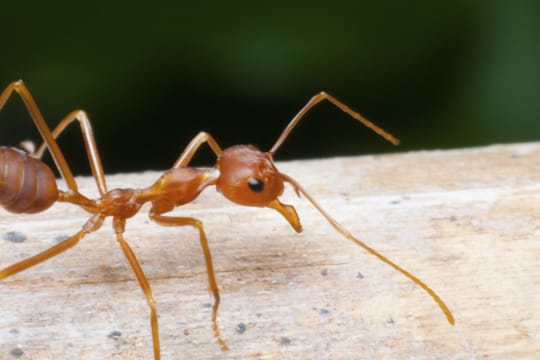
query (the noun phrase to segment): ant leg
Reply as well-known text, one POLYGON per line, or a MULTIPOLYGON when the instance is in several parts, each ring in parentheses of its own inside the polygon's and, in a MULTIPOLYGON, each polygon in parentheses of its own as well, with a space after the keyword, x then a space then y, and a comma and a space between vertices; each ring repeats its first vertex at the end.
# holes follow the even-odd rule
POLYGON ((160 345, 158 327, 156 304, 157 304, 153 296, 151 288, 147 278, 143 271, 135 254, 123 237, 123 234, 125 230, 125 219, 119 218, 113 218, 113 226, 116 234, 116 238, 122 249, 136 277, 143 292, 147 299, 147 302, 150 308, 151 314, 151 323, 153 343, 154 355, 155 360, 160 360, 160 345))
POLYGON ((349 107, 326 92, 322 91, 311 98, 308 102, 296 115, 281 134, 276 142, 269 151, 270 154, 274 154, 292 130, 308 111, 320 102, 324 100, 327 100, 363 124, 395 145, 399 144, 399 140, 389 133, 385 131, 349 107))
MULTIPOLYGON (((86 112, 82 110, 74 110, 62 119, 54 129, 52 132, 53 139, 57 139, 60 134, 72 123, 77 120, 79 122, 91 170, 101 196, 107 192, 107 186, 103 168, 96 143, 91 124, 86 112)), ((31 155, 39 159, 42 157, 46 147, 46 143, 43 143, 36 152, 31 155)))
POLYGON ((19 80, 8 85, 0 95, 0 110, 2 109, 8 99, 14 91, 20 95, 34 123, 41 135, 50 152, 53 159, 62 177, 65 181, 68 187, 73 191, 77 191, 78 187, 71 170, 68 165, 65 159, 41 113, 34 99, 29 91, 21 80, 19 80))
MULTIPOLYGON (((154 356, 155 360, 160 360, 160 346, 157 317, 156 302, 154 298, 148 281, 133 251, 123 237, 123 232, 116 232, 116 237, 132 269, 135 274, 141 288, 146 296, 147 302, 151 312, 151 324, 153 343, 154 356)), ((114 218, 115 230, 118 220, 114 218)), ((125 219, 119 220, 125 224, 125 219)))
POLYGON ((190 162, 193 156, 198 149, 203 143, 207 142, 217 157, 221 154, 222 150, 213 137, 209 134, 201 130, 190 142, 174 164, 172 168, 176 168, 185 167, 190 162))
POLYGON ((0 280, 15 274, 28 268, 38 264, 55 256, 74 246, 87 234, 98 230, 102 225, 105 218, 99 215, 94 215, 87 221, 79 232, 65 240, 31 257, 10 266, 0 271, 0 280))
POLYGON ((214 302, 212 314, 212 324, 215 338, 223 351, 227 351, 228 348, 225 342, 221 337, 217 323, 217 315, 220 302, 220 296, 219 291, 215 277, 212 258, 202 223, 198 219, 187 217, 178 217, 164 216, 150 212, 150 219, 161 225, 168 226, 191 226, 197 229, 199 232, 200 241, 204 256, 207 271, 209 286, 214 298, 214 302))
POLYGON ((81 238, 82 238, 89 232, 83 229, 76 234, 56 245, 40 253, 10 266, 0 271, 0 280, 8 277, 44 261, 61 253, 77 244, 81 238))

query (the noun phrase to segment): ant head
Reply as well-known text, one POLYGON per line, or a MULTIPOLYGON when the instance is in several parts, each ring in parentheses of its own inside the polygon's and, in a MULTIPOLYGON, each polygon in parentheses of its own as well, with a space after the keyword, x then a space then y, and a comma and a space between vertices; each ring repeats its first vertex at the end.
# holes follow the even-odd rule
POLYGON ((297 232, 301 232, 301 226, 296 212, 293 206, 280 203, 277 197, 282 194, 284 187, 284 179, 275 166, 270 153, 262 152, 253 146, 239 145, 225 149, 219 156, 216 166, 220 174, 215 184, 218 191, 230 200, 241 205, 263 207, 270 207, 280 212, 297 232))

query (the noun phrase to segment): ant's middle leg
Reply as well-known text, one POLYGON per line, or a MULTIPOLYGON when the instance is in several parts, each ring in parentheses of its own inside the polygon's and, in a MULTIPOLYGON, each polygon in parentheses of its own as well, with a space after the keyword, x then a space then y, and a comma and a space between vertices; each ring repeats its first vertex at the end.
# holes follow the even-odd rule
MULTIPOLYGON (((92 173, 97 185, 100 195, 107 193, 107 186, 103 168, 90 121, 85 111, 81 110, 74 110, 62 119, 57 125, 52 132, 53 139, 57 139, 60 134, 74 121, 78 121, 80 126, 84 142, 92 173)), ((46 143, 43 143, 36 152, 31 155, 37 158, 41 158, 46 148, 46 143)))
POLYGON ((154 298, 152 292, 149 282, 135 254, 127 242, 124 240, 123 235, 125 228, 125 219, 117 218, 113 218, 113 224, 116 234, 116 238, 121 247, 122 250, 132 269, 147 300, 147 303, 150 308, 151 324, 153 343, 154 356, 155 360, 159 360, 161 358, 160 351, 160 341, 159 337, 157 313, 156 305, 157 303, 154 298))

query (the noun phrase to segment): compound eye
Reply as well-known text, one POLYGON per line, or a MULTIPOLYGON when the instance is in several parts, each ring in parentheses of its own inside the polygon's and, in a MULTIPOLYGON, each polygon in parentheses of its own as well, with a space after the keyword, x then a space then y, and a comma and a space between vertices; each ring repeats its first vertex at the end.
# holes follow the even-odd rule
POLYGON ((249 188, 254 192, 257 193, 263 192, 265 184, 264 183, 262 180, 255 178, 249 178, 248 183, 249 188))

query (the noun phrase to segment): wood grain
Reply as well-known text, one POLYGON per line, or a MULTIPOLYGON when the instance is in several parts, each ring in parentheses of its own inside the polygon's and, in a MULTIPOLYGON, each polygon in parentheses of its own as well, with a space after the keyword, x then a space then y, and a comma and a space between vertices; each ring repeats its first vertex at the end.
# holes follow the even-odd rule
MULTIPOLYGON (((540 352, 540 142, 467 149, 325 159, 278 163, 279 169, 298 180, 337 220, 357 236, 426 282, 445 300, 456 318, 456 326, 450 326, 436 304, 418 287, 335 232, 311 206, 288 189, 281 200, 295 205, 303 222, 304 232, 298 236, 274 210, 240 207, 227 201, 214 191, 207 191, 195 202, 174 212, 199 218, 204 223, 214 257, 222 299, 218 323, 231 351, 222 353, 212 337, 211 311, 204 263, 195 230, 187 228, 163 228, 149 221, 143 212, 128 222, 126 238, 137 254, 149 279, 158 305, 163 359, 222 359, 483 359, 536 358, 540 352)), ((0 359, 152 359, 149 313, 146 302, 112 234, 110 222, 64 254, 0 282, 0 359)), ((88 216, 83 210, 60 203, 40 215, 12 215, 0 209, 0 267, 4 267, 47 248, 65 236, 76 232, 88 216)), ((155 181, 157 172, 109 176, 109 187, 144 187, 155 181)), ((95 186, 90 178, 78 178, 83 194, 96 195, 95 186)))

